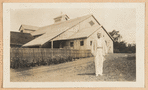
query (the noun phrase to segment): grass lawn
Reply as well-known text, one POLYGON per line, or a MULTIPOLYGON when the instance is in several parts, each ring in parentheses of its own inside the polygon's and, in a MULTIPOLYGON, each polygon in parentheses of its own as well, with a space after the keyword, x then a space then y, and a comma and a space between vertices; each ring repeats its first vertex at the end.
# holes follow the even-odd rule
POLYGON ((106 57, 106 61, 104 61, 104 71, 103 73, 107 75, 108 79, 107 77, 107 80, 115 80, 120 81, 120 79, 124 81, 135 81, 136 79, 136 59, 135 54, 111 54, 106 57))
POLYGON ((136 61, 135 54, 113 53, 115 54, 109 54, 105 56, 106 60, 104 61, 103 72, 104 75, 102 76, 97 76, 96 78, 95 73, 94 59, 93 57, 89 58, 84 58, 69 62, 60 64, 47 66, 39 66, 30 68, 18 69, 10 69, 10 81, 13 82, 70 82, 78 82, 83 81, 81 82, 100 81, 136 81, 136 61))

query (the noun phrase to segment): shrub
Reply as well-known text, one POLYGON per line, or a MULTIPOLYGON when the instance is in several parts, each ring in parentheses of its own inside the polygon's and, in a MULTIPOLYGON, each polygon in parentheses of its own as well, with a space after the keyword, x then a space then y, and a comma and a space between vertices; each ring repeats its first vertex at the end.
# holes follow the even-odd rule
POLYGON ((65 62, 64 58, 61 57, 59 61, 59 63, 64 63, 65 62))
POLYGON ((57 59, 55 58, 53 58, 53 60, 54 64, 58 64, 59 63, 57 59))
POLYGON ((72 57, 70 56, 68 56, 68 60, 71 61, 72 61, 72 57))
POLYGON ((128 55, 127 58, 129 60, 136 60, 136 56, 134 55, 128 55))
POLYGON ((53 62, 51 58, 49 56, 47 63, 49 64, 47 65, 53 64, 53 62))

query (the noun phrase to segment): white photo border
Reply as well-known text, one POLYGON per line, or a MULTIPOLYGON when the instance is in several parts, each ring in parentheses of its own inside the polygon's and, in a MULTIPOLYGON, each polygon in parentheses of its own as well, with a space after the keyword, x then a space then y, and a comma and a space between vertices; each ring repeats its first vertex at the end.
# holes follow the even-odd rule
POLYGON ((144 62, 145 48, 144 49, 145 42, 144 44, 145 38, 145 3, 3 3, 3 87, 6 88, 62 88, 81 87, 144 87, 145 81, 144 77, 145 71, 144 66, 145 66, 144 62), (98 8, 98 6, 102 8, 135 8, 136 10, 136 82, 94 82, 10 82, 10 9, 22 9, 37 8, 41 9, 56 8, 69 8, 67 7, 74 8, 98 8))

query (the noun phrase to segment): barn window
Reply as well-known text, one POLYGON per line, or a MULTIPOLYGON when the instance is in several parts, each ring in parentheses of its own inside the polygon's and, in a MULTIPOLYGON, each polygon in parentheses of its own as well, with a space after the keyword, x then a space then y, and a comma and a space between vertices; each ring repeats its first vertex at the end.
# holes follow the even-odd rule
POLYGON ((92 46, 92 41, 90 41, 90 46, 92 46))
POLYGON ((70 47, 73 47, 74 46, 74 42, 70 42, 70 47))
POLYGON ((95 24, 93 23, 95 22, 91 21, 88 23, 92 26, 95 24))
POLYGON ((83 46, 84 45, 84 41, 80 41, 80 46, 83 46))

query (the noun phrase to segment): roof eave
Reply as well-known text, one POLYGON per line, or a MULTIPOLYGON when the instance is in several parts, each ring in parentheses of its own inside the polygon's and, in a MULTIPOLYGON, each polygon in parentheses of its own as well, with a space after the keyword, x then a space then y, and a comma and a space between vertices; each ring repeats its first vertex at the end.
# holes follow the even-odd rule
POLYGON ((111 35, 109 34, 103 26, 101 26, 111 39, 114 43, 115 42, 111 35))
POLYGON ((13 43, 9 43, 12 45, 22 45, 24 44, 13 43))
POLYGON ((37 46, 41 46, 41 44, 37 44, 35 45, 24 45, 21 47, 28 47, 37 46))
POLYGON ((23 30, 35 31, 37 30, 29 29, 25 29, 23 30))
POLYGON ((71 40, 80 39, 84 39, 89 37, 80 37, 78 38, 72 38, 66 39, 54 40, 55 41, 66 40, 71 40))
POLYGON ((92 16, 96 21, 99 25, 101 25, 96 18, 92 15, 92 16))
POLYGON ((20 30, 22 26, 22 24, 19 29, 19 32, 20 30))

